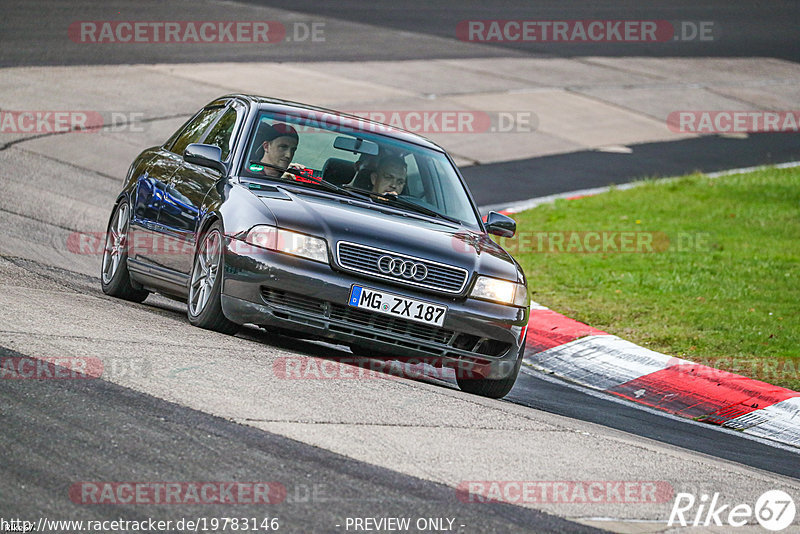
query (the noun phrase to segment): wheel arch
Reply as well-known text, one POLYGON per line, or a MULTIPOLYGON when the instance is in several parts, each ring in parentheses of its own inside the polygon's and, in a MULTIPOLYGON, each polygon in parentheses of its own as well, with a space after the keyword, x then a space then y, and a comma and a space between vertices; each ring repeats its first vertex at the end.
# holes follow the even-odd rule
POLYGON ((223 233, 223 237, 225 237, 225 226, 224 221, 220 213, 213 211, 207 213, 203 219, 198 223, 197 237, 195 245, 195 252, 200 243, 200 237, 204 235, 215 222, 219 221, 222 226, 223 233))

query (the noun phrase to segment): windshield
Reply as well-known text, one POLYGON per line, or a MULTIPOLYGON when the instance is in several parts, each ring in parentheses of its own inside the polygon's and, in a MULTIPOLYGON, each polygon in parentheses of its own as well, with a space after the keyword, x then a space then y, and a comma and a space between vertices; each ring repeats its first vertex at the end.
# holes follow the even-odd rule
POLYGON ((374 201, 384 201, 398 209, 433 215, 438 214, 458 221, 473 228, 479 227, 477 216, 454 167, 443 153, 423 147, 383 136, 377 126, 365 122, 314 111, 302 111, 303 115, 278 112, 261 112, 252 131, 240 176, 250 181, 290 179, 298 184, 313 187, 313 182, 323 180, 348 189, 369 192, 374 201))

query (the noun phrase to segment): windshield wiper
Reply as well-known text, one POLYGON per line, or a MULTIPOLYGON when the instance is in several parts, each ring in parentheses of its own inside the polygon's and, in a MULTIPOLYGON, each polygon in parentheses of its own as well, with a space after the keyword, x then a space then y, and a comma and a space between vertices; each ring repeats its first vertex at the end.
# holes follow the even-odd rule
POLYGON ((354 191, 349 188, 342 187, 321 178, 305 176, 300 170, 293 168, 284 168, 263 162, 251 161, 250 164, 264 167, 268 167, 279 171, 283 173, 289 173, 302 179, 294 180, 282 177, 284 175, 276 176, 267 176, 267 178, 282 181, 288 183, 306 183, 312 185, 318 185, 327 190, 340 193, 348 196, 365 200, 370 200, 370 198, 354 191))
POLYGON ((418 204, 398 195, 390 194, 380 194, 363 189, 350 186, 343 186, 347 189, 368 195, 373 199, 378 199, 391 204, 395 204, 429 216, 443 219, 461 225, 461 221, 418 204))

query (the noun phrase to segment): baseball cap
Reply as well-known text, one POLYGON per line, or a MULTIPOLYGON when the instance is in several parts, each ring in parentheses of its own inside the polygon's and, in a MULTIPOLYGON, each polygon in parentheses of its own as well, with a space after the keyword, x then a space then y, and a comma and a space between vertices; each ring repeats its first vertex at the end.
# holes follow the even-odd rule
POLYGON ((258 138, 260 142, 267 141, 271 141, 278 137, 287 136, 297 139, 299 138, 297 132, 294 127, 283 123, 276 123, 270 124, 262 121, 258 130, 258 138))

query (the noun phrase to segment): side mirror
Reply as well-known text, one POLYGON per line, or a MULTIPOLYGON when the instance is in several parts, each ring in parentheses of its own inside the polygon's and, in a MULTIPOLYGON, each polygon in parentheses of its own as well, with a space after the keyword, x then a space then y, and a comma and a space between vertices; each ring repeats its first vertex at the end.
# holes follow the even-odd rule
POLYGON ((504 237, 513 237, 516 232, 516 222, 511 218, 505 215, 492 211, 487 215, 486 229, 488 233, 504 237))
POLYGON ((184 161, 219 171, 224 177, 227 173, 227 169, 225 165, 221 160, 222 152, 218 146, 196 143, 192 143, 187 146, 184 152, 183 157, 184 161))

